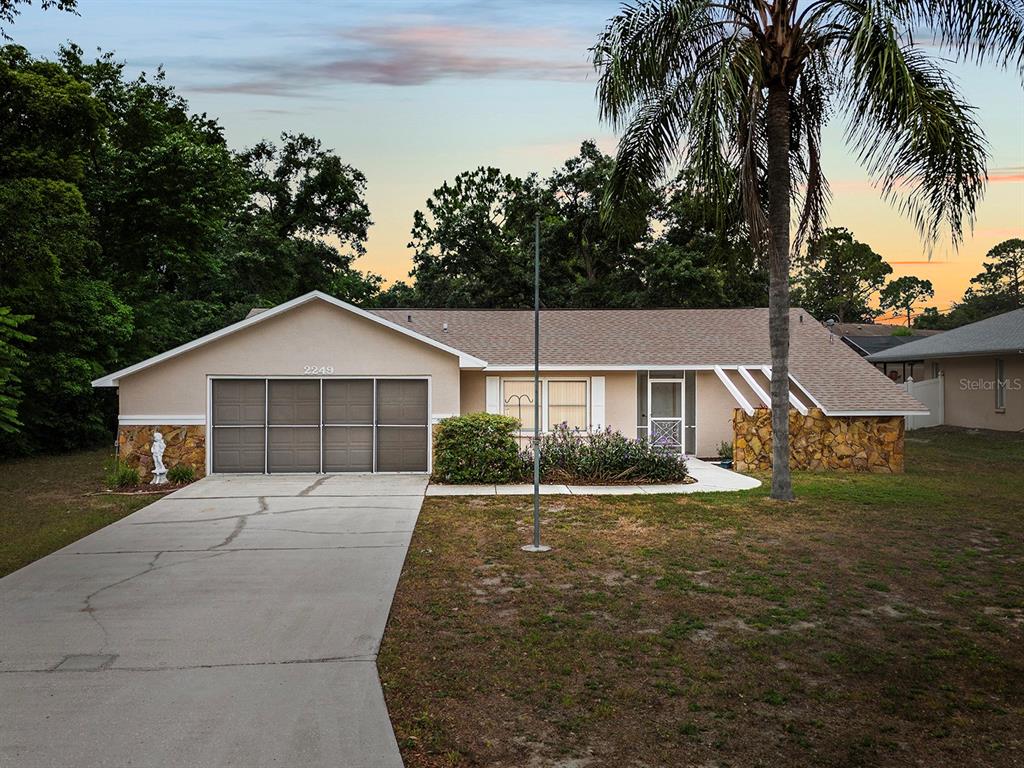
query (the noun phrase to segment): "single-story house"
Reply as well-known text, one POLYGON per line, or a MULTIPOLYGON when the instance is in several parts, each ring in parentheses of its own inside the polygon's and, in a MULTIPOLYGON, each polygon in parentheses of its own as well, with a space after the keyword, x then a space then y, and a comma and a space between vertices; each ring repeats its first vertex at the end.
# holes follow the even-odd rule
MULTIPOLYGON (((844 343, 863 357, 867 357, 875 353, 901 346, 917 339, 944 333, 940 330, 911 328, 907 329, 903 326, 869 323, 836 323, 831 329, 844 343), (908 329, 910 335, 904 335, 908 329)), ((883 362, 875 364, 882 372, 898 383, 911 378, 918 381, 927 378, 927 369, 922 360, 906 359, 894 364, 883 362)))
MULTIPOLYGON (((505 413, 521 419, 524 430, 532 430, 533 315, 531 311, 447 309, 361 309, 320 292, 312 292, 275 307, 250 313, 244 320, 94 381, 93 386, 119 388, 119 444, 122 458, 148 472, 151 433, 164 433, 166 466, 187 462, 199 473, 349 472, 430 472, 433 424, 446 417, 473 412, 505 413)), ((709 310, 543 310, 541 320, 542 430, 563 422, 583 430, 613 429, 655 441, 665 449, 703 457, 716 455, 721 443, 736 444, 738 467, 763 467, 770 458, 770 435, 765 434, 771 366, 766 308, 709 310)), ((834 337, 805 311, 791 310, 791 411, 795 466, 901 471, 904 416, 927 410, 834 337)))
POLYGON ((871 355, 867 359, 876 364, 898 365, 904 360, 912 359, 924 361, 923 379, 942 378, 943 423, 954 426, 1010 431, 1024 430, 1024 308, 1012 311, 871 355))

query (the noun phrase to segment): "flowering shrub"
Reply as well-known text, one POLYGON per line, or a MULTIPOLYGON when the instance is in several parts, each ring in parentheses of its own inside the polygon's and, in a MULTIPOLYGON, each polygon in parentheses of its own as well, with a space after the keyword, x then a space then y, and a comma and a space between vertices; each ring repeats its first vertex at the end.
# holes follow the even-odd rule
POLYGON ((519 423, 516 419, 496 414, 476 413, 442 420, 438 425, 434 439, 434 478, 440 482, 468 484, 477 483, 508 483, 524 481, 526 477, 526 465, 515 438, 519 423))
POLYGON ((545 482, 595 483, 680 482, 687 478, 686 465, 682 456, 659 450, 643 439, 631 439, 610 428, 598 433, 581 433, 571 429, 563 422, 541 438, 541 473, 545 482))
MULTIPOLYGON (((687 480, 686 465, 682 456, 660 450, 646 441, 631 439, 611 429, 596 433, 580 432, 563 423, 541 437, 541 474, 544 482, 597 484, 681 482, 687 480)), ((520 452, 516 439, 518 420, 500 415, 478 413, 442 420, 437 428, 434 446, 434 479, 440 482, 458 484, 527 482, 532 478, 533 460, 531 450, 520 452)))

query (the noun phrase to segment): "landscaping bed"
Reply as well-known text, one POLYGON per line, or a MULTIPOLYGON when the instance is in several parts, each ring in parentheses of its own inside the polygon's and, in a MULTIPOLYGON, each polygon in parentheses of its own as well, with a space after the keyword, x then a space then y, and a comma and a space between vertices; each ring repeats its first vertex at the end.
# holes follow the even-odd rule
MULTIPOLYGON (((611 429, 591 432, 572 429, 562 423, 541 436, 540 461, 541 482, 549 484, 598 485, 625 485, 693 482, 687 474, 685 461, 681 454, 667 452, 642 440, 627 437, 611 429)), ((517 440, 519 421, 510 417, 484 413, 476 413, 441 420, 434 433, 434 467, 433 482, 443 484, 514 484, 532 482, 534 474, 533 451, 522 451, 517 440)))
POLYGON ((732 494, 544 498, 544 540, 555 548, 545 556, 518 550, 530 537, 530 499, 428 498, 420 515, 378 660, 388 705, 407 766, 433 766, 879 766, 912 765, 1017 766, 1024 759, 1024 519, 1019 511, 1024 492, 1024 439, 1015 435, 925 429, 908 435, 906 475, 795 474, 797 503, 770 502, 766 488, 732 494))

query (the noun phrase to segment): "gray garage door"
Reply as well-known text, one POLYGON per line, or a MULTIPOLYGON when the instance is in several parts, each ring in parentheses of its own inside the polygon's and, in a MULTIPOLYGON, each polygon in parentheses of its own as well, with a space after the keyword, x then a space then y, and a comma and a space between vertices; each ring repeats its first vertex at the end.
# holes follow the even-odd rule
POLYGON ((426 472, 428 463, 429 416, 428 387, 426 379, 243 379, 213 381, 213 472, 426 472))
POLYGON ((212 418, 213 422, 212 437, 214 448, 212 466, 213 471, 226 473, 241 472, 265 472, 266 409, 265 405, 266 385, 265 380, 214 380, 212 384, 212 418))

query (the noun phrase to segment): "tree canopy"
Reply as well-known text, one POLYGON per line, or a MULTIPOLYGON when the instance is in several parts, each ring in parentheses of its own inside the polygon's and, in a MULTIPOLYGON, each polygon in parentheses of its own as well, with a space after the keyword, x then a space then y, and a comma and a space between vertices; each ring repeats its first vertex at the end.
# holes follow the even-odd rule
POLYGON ((887 277, 894 270, 870 246, 855 239, 850 231, 844 228, 829 228, 810 242, 804 256, 796 260, 795 288, 792 301, 823 321, 833 317, 840 322, 870 322, 882 312, 871 306, 870 301, 882 288, 887 277))
POLYGON ((543 304, 554 307, 702 307, 763 305, 766 299, 766 267, 755 257, 738 212, 723 218, 685 172, 671 184, 650 190, 636 205, 605 215, 602 205, 615 166, 613 158, 599 150, 593 141, 584 141, 578 153, 545 177, 516 178, 496 168, 480 168, 462 173, 435 190, 422 210, 415 213, 410 246, 414 251, 413 284, 395 284, 379 300, 388 305, 520 308, 532 306, 532 271, 535 217, 540 216, 543 282, 540 290, 543 304))

